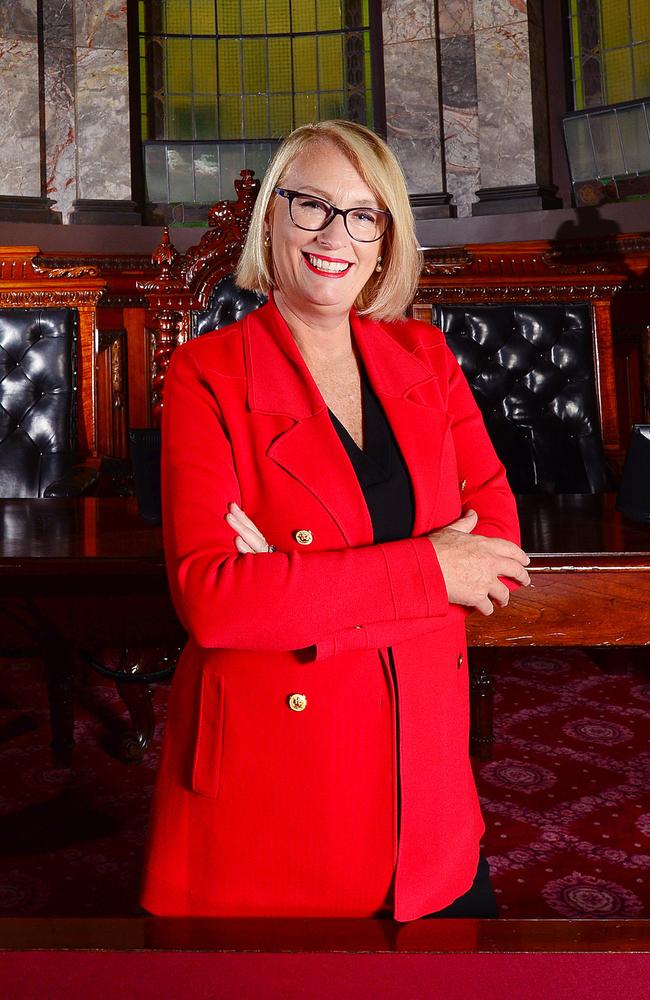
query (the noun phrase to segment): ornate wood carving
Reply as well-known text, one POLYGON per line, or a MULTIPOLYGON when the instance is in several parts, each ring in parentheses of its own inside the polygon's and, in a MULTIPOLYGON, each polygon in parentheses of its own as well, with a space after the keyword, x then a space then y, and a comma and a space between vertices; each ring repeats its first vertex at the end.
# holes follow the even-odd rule
POLYGON ((99 276, 100 272, 98 267, 91 265, 72 265, 53 267, 42 266, 34 261, 31 263, 35 273, 43 275, 48 278, 68 278, 91 277, 99 276))

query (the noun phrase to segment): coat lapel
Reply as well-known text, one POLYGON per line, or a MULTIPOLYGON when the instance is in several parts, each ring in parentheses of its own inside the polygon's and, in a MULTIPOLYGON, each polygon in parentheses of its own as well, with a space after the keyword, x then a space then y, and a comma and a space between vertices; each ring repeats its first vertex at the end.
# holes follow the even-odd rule
MULTIPOLYGON (((248 404, 257 419, 268 424, 268 456, 312 493, 336 522, 349 546, 370 545, 373 537, 371 520, 359 483, 329 416, 325 402, 308 369, 286 324, 272 301, 244 320, 244 345, 248 382, 248 404), (278 433, 278 414, 287 418, 284 428, 278 433)), ((440 407, 419 402, 421 388, 437 379, 426 366, 403 347, 378 323, 352 314, 353 333, 370 381, 384 409, 411 476, 415 501, 414 535, 430 530, 439 485, 441 445, 448 423, 446 412, 440 407)))

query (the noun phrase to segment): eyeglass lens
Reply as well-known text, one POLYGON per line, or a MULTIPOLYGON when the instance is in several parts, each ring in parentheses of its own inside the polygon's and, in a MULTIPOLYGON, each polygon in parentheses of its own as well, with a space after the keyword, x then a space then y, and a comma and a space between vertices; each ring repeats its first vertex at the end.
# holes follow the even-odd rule
MULTIPOLYGON (((348 232, 355 240, 371 242, 379 238, 386 230, 388 223, 388 216, 380 211, 367 208, 354 208, 345 213, 344 220, 348 232)), ((332 218, 332 210, 329 204, 316 198, 296 194, 290 201, 290 209, 292 221, 298 226, 307 230, 316 231, 322 229, 324 224, 332 218)))

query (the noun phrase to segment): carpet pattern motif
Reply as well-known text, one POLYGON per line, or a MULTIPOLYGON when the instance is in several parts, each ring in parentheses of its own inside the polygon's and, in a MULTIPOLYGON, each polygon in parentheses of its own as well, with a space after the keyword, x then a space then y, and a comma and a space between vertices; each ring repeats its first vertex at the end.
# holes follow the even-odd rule
MULTIPOLYGON (((650 751, 647 738, 650 709, 650 676, 635 659, 623 672, 603 673, 583 650, 505 651, 496 672, 494 760, 474 765, 486 826, 484 845, 503 918, 650 918, 650 751)), ((155 693, 157 726, 154 743, 141 765, 123 765, 115 756, 116 739, 127 724, 123 706, 111 685, 94 678, 80 690, 77 711, 75 765, 71 771, 52 767, 45 688, 39 665, 32 661, 0 661, 0 916, 126 916, 139 913, 137 897, 146 823, 164 723, 167 688, 160 684, 155 693)))

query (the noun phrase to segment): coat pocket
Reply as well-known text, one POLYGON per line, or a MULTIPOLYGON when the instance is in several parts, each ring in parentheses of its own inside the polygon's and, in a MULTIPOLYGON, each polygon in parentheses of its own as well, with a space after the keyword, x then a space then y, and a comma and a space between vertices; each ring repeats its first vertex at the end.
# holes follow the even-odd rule
POLYGON ((198 794, 213 798, 217 797, 218 792, 223 744, 224 706, 224 676, 211 671, 205 671, 202 676, 201 683, 197 734, 192 773, 192 790, 198 794))

